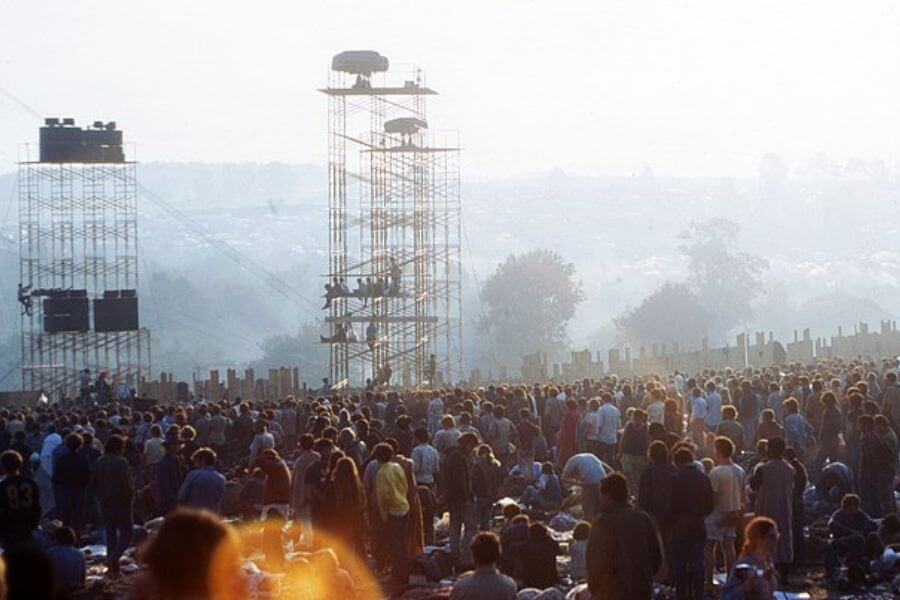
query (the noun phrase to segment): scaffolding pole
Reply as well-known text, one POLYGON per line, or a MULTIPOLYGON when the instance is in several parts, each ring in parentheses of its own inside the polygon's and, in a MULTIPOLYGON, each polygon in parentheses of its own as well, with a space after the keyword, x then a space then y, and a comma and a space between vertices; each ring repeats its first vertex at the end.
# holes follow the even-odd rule
POLYGON ((425 85, 422 71, 413 67, 376 75, 373 81, 354 82, 351 75, 331 70, 327 88, 320 90, 328 96, 328 118, 329 286, 342 286, 351 292, 331 299, 328 313, 331 379, 334 385, 356 385, 379 377, 388 367, 393 374, 390 384, 414 387, 442 385, 462 380, 459 141, 456 132, 436 131, 427 127, 426 100, 437 93, 425 85), (398 118, 419 120, 423 126, 407 134, 386 132, 385 123, 398 118), (375 294, 353 293, 374 286, 384 292, 375 294))
MULTIPOLYGON (((26 158, 19 163, 18 196, 20 232, 20 283, 32 290, 86 290, 88 301, 101 298, 107 290, 138 290, 136 166, 135 162, 99 163, 54 163, 29 160, 32 149, 25 147, 26 158)), ((106 371, 113 387, 123 381, 136 390, 150 370, 150 333, 146 328, 124 331, 82 331, 46 332, 42 298, 35 297, 31 314, 23 310, 21 317, 21 370, 23 390, 41 391, 50 396, 77 395, 81 370, 106 371)))

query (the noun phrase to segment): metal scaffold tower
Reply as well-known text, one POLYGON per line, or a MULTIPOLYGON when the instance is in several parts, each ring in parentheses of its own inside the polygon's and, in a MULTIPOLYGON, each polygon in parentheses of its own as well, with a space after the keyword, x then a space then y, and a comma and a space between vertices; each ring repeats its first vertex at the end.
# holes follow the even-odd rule
POLYGON ((48 119, 41 131, 40 156, 35 157, 33 148, 25 145, 18 175, 18 197, 20 232, 20 278, 22 382, 23 390, 42 391, 49 396, 77 396, 87 369, 93 384, 102 372, 113 391, 121 382, 136 390, 142 377, 150 371, 150 331, 139 327, 137 304, 138 270, 136 163, 124 159, 120 133, 113 123, 95 123, 90 129, 77 128, 72 119, 48 119))
POLYGON ((330 346, 330 367, 333 384, 357 384, 371 378, 374 387, 386 384, 409 386, 441 385, 462 378, 461 333, 460 187, 458 134, 430 129, 426 116, 426 98, 438 93, 426 86, 423 72, 413 67, 388 69, 388 59, 372 51, 348 51, 334 56, 327 89, 320 90, 328 96, 328 141, 329 263, 325 305, 330 334, 321 339, 330 346))

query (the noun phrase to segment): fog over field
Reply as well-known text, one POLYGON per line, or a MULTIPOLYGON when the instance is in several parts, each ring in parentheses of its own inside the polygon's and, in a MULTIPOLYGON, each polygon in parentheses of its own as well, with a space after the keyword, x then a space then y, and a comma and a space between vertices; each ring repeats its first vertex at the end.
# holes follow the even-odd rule
MULTIPOLYGON (((678 251, 679 233, 695 221, 724 218, 740 224, 739 249, 768 260, 763 292, 754 303, 756 317, 735 331, 761 329, 787 340, 795 328, 809 327, 814 335, 830 335, 863 319, 876 327, 879 319, 900 315, 900 206, 897 170, 876 162, 832 163, 823 158, 797 167, 768 155, 753 178, 679 178, 655 176, 650 169, 630 177, 571 176, 560 170, 512 179, 467 180, 463 190, 463 237, 465 356, 468 367, 490 368, 493 358, 488 342, 473 329, 484 308, 476 290, 507 255, 539 248, 552 249, 574 265, 585 297, 568 329, 572 348, 604 352, 616 342, 612 320, 667 282, 683 282, 688 278, 687 259, 678 251)), ((324 170, 313 165, 150 163, 140 165, 139 180, 147 187, 190 218, 188 224, 144 194, 140 197, 141 319, 154 332, 153 369, 170 369, 187 378, 190 369, 264 362, 266 337, 296 333, 304 324, 316 324, 327 251, 327 208, 324 202, 324 170), (255 269, 234 261, 207 238, 218 238, 279 277, 310 301, 290 299, 266 284, 255 269)), ((18 357, 17 325, 14 287, 17 280, 16 211, 13 204, 0 241, 0 280, 3 286, 3 366, 11 369, 18 357)), ((321 351, 311 344, 295 359, 309 379, 321 373, 321 351)), ((0 176, 0 198, 9 199, 15 174, 0 176)), ((271 362, 295 358, 276 347, 268 348, 271 362)), ((684 339, 681 346, 697 345, 700 339, 684 339)), ((519 354, 536 350, 520 347, 519 354)))
POLYGON ((725 342, 741 331, 768 330, 784 341, 807 326, 814 337, 900 315, 900 87, 896 76, 900 23, 895 3, 694 1, 598 2, 427 2, 332 2, 319 6, 270 0, 223 9, 219 2, 94 2, 87 11, 77 2, 7 3, 0 13, 0 389, 18 386, 19 336, 16 164, 46 116, 115 120, 124 133, 129 157, 139 160, 140 320, 153 331, 153 371, 172 370, 181 378, 212 366, 298 364, 310 382, 325 374, 325 350, 317 344, 328 250, 326 98, 316 90, 326 84, 331 57, 342 50, 370 48, 384 54, 395 67, 417 63, 438 95, 428 99, 429 125, 461 133, 464 369, 517 369, 521 355, 541 348, 562 359, 570 348, 605 352, 614 345, 680 342, 683 347, 725 342), (506 258, 544 249, 557 267, 572 264, 573 315, 545 347, 506 341, 485 333, 516 299, 487 300, 482 292, 506 258), (655 296, 661 302, 663 322, 626 318, 655 296), (660 327, 677 321, 692 310, 710 321, 680 334, 660 327), (687 305, 674 307, 669 292, 687 289, 687 305))

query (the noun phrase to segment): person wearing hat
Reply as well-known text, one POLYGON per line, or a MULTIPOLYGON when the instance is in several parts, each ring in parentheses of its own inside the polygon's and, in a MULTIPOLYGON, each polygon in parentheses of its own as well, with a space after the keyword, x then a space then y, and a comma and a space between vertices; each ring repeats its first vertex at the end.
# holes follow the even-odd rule
POLYGON ((156 477, 159 514, 164 516, 177 506, 179 492, 181 484, 181 470, 179 458, 179 452, 183 445, 179 435, 179 428, 174 426, 167 431, 163 444, 166 454, 158 461, 156 469, 156 477))

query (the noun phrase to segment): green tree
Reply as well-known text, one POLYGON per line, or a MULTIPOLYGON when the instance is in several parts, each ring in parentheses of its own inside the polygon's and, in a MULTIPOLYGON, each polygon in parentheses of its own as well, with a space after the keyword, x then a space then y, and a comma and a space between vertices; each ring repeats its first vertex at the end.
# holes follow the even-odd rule
POLYGON ((328 346, 319 343, 319 329, 314 323, 304 323, 299 329, 296 335, 276 335, 265 338, 262 343, 263 357, 254 363, 254 369, 264 369, 284 367, 299 367, 302 379, 306 381, 308 385, 317 386, 320 379, 328 375, 328 346))
POLYGON ((699 300, 710 315, 709 339, 715 342, 724 342, 731 328, 754 319, 753 302, 763 290, 762 273, 770 267, 766 259, 738 250, 740 224, 724 219, 711 219, 700 222, 694 222, 678 236, 681 242, 679 249, 689 260, 690 284, 696 289, 699 300))
POLYGON ((510 255, 481 287, 485 313, 477 324, 477 332, 489 336, 494 358, 498 366, 517 367, 523 354, 539 351, 555 351, 564 347, 567 340, 567 326, 583 297, 582 284, 574 279, 575 267, 552 250, 536 249, 521 255, 510 255))
POLYGON ((686 347, 698 345, 707 332, 711 324, 709 315, 689 286, 682 283, 668 283, 645 298, 638 307, 626 312, 615 320, 618 341, 622 343, 641 344, 646 345, 654 343, 669 344, 676 342, 686 347))

